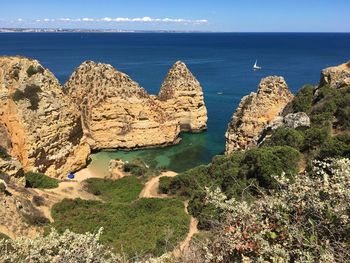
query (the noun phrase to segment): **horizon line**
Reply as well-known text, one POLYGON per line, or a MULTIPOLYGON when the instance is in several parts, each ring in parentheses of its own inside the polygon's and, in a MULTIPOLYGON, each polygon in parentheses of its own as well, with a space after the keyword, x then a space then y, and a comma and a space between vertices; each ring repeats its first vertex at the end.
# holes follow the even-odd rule
POLYGON ((328 34, 332 33, 337 34, 350 34, 350 31, 230 31, 208 30, 186 30, 156 29, 152 30, 142 29, 99 29, 77 28, 63 28, 27 27, 0 27, 0 33, 75 33, 85 33, 146 33, 247 33, 247 34, 251 33, 255 34, 260 33, 285 33, 283 34, 294 33, 323 33, 328 34))

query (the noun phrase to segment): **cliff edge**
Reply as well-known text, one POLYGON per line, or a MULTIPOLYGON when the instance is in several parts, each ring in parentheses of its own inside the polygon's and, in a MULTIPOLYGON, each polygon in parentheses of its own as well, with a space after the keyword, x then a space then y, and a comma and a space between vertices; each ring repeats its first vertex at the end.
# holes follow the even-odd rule
POLYGON ((2 137, 0 145, 6 153, 15 158, 22 164, 24 170, 41 172, 53 177, 61 177, 70 172, 81 168, 85 165, 90 152, 89 146, 84 141, 79 112, 63 92, 61 86, 55 76, 47 69, 40 65, 38 61, 21 57, 0 57, 0 123, 2 133, 7 135, 2 137))
POLYGON ((283 77, 273 76, 262 79, 258 87, 257 93, 251 93, 250 95, 243 97, 236 111, 233 115, 225 135, 226 139, 226 148, 225 153, 228 154, 234 151, 245 150, 257 145, 258 138, 263 129, 274 119, 292 99, 293 95, 289 90, 287 85, 283 77))

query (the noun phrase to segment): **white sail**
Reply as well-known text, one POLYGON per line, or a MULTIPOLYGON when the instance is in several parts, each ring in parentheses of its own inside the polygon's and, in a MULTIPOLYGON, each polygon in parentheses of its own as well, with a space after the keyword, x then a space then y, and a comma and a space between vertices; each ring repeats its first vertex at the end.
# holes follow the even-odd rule
POLYGON ((257 65, 257 60, 256 60, 254 65, 253 68, 255 70, 260 70, 261 68, 261 67, 257 65))

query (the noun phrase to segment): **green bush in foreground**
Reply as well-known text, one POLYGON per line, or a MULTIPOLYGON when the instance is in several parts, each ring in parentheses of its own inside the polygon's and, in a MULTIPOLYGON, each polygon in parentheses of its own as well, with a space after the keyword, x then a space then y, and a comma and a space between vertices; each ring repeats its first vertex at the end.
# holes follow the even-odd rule
POLYGON ((29 172, 25 174, 26 182, 26 187, 31 188, 42 188, 44 189, 57 188, 59 184, 59 181, 56 179, 49 177, 44 174, 31 172, 29 172))
POLYGON ((41 66, 40 65, 36 66, 30 65, 26 72, 27 72, 28 77, 30 77, 38 73, 42 73, 41 74, 44 72, 44 68, 41 66))
POLYGON ((158 256, 173 249, 177 245, 179 241, 184 239, 188 231, 190 217, 185 213, 183 202, 177 199, 137 199, 142 188, 139 179, 135 177, 125 177, 117 181, 98 179, 89 179, 87 185, 88 189, 99 192, 99 196, 104 202, 77 199, 73 200, 64 199, 61 203, 55 204, 52 210, 52 215, 54 219, 53 226, 60 232, 69 229, 77 233, 93 232, 103 226, 104 231, 101 237, 101 242, 112 247, 115 251, 125 253, 129 256, 153 254, 158 256))
POLYGON ((349 217, 350 205, 350 159, 329 159, 324 162, 314 161, 313 174, 297 175, 294 182, 282 175, 278 177, 279 189, 261 197, 252 203, 234 199, 228 199, 219 189, 211 192, 208 188, 206 201, 221 210, 220 222, 215 228, 212 235, 204 245, 203 241, 198 249, 203 253, 197 255, 198 262, 213 262, 217 263, 232 262, 323 262, 327 263, 340 262, 350 262, 350 221, 349 217))

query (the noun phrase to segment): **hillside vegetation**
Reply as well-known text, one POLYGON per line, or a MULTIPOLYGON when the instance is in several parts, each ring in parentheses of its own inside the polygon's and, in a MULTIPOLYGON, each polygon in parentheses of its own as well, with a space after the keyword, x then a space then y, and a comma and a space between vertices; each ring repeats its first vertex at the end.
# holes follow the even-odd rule
POLYGON ((160 191, 190 198, 190 211, 199 221, 200 228, 209 231, 208 247, 203 251, 201 246, 193 247, 202 251, 203 260, 207 262, 242 262, 244 258, 252 260, 247 262, 343 262, 350 259, 349 248, 350 238, 347 220, 350 216, 349 202, 343 203, 339 200, 348 200, 349 196, 348 176, 350 172, 349 161, 345 158, 350 158, 350 87, 335 88, 328 85, 317 87, 307 85, 301 89, 283 111, 283 116, 292 113, 304 112, 310 117, 310 127, 296 128, 280 127, 271 131, 263 142, 256 148, 223 156, 216 156, 209 165, 199 166, 172 178, 161 178, 160 191), (316 172, 318 165, 320 170, 316 172))
POLYGON ((177 199, 137 199, 143 187, 141 180, 133 176, 125 177, 116 181, 104 179, 90 179, 86 181, 87 185, 87 190, 100 198, 104 202, 98 201, 75 199, 76 200, 65 199, 61 202, 55 205, 52 210, 52 215, 55 221, 53 225, 60 233, 67 229, 77 233, 94 232, 103 227, 104 230, 101 236, 101 242, 113 248, 114 251, 131 257, 151 255, 160 255, 172 249, 187 235, 190 217, 185 213, 183 202, 177 199))

